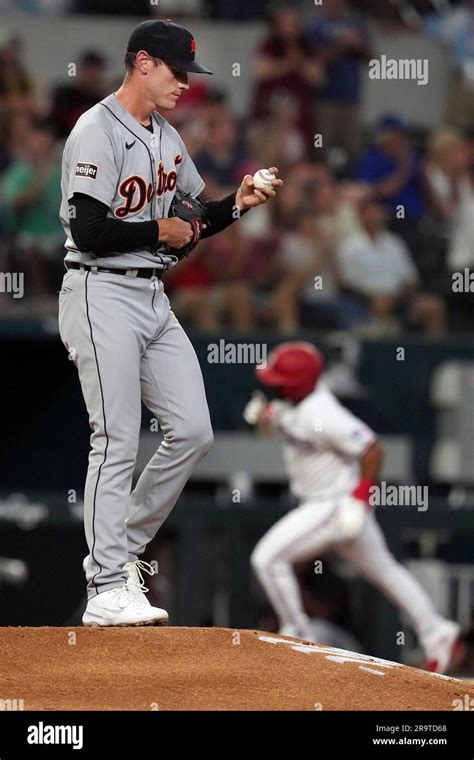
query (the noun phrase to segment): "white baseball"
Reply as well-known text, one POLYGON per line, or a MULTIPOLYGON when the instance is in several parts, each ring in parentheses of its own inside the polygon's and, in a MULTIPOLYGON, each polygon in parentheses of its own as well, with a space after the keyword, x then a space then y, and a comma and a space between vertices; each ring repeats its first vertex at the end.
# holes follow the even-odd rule
POLYGON ((262 169, 253 174, 253 181, 254 187, 258 189, 267 188, 272 188, 272 182, 275 178, 275 175, 271 173, 268 169, 262 169))

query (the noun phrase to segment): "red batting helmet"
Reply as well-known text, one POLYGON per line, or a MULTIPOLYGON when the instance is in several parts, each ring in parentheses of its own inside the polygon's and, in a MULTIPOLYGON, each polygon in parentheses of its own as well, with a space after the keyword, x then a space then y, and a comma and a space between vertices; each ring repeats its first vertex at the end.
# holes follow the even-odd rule
POLYGON ((289 342, 277 346, 269 355, 267 365, 256 367, 256 374, 259 381, 267 385, 279 388, 283 397, 295 401, 299 401, 313 391, 324 367, 324 360, 320 351, 311 344, 306 342, 289 342))

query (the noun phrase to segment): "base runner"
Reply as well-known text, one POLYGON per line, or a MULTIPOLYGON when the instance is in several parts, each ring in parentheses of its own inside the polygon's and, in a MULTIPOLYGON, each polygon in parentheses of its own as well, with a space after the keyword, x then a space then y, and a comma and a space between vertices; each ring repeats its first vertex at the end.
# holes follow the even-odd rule
POLYGON ((278 617, 281 633, 312 641, 312 628, 304 607, 293 564, 316 558, 330 549, 350 562, 359 574, 385 594, 411 620, 426 657, 426 667, 433 672, 444 673, 464 649, 458 624, 442 617, 435 609, 428 595, 412 574, 392 557, 369 503, 371 490, 378 478, 383 458, 382 448, 373 431, 341 405, 320 377, 323 369, 323 356, 313 345, 303 342, 282 344, 272 352, 265 367, 258 367, 256 373, 259 380, 278 392, 279 400, 268 402, 262 394, 256 393, 244 411, 245 420, 267 433, 278 432, 283 439, 284 453, 292 491, 301 503, 275 524, 257 544, 251 556, 251 564, 278 617))

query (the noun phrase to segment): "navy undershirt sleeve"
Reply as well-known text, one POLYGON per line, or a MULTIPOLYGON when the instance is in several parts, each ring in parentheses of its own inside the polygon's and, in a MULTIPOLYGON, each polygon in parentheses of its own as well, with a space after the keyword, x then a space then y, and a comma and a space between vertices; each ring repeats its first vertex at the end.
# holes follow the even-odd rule
POLYGON ((236 191, 219 201, 205 201, 204 204, 206 207, 208 220, 206 229, 201 234, 202 239, 207 238, 221 231, 237 220, 251 209, 246 209, 237 213, 237 208, 235 204, 236 196, 236 191))
MULTIPOLYGON (((91 252, 98 256, 105 256, 134 250, 143 247, 155 249, 159 246, 159 221, 127 222, 107 217, 108 206, 100 201, 85 194, 75 193, 69 204, 75 209, 70 220, 71 235, 76 247, 83 252, 91 252)), ((235 202, 236 192, 219 201, 205 201, 208 216, 207 227, 200 237, 207 238, 218 233, 240 218, 248 209, 237 214, 235 202)))
POLYGON ((96 255, 104 256, 131 251, 144 247, 155 249, 159 244, 159 225, 156 221, 134 222, 127 222, 107 217, 108 209, 107 205, 85 194, 75 193, 69 204, 75 208, 75 213, 71 214, 70 225, 72 238, 79 251, 86 252, 91 252, 96 255))

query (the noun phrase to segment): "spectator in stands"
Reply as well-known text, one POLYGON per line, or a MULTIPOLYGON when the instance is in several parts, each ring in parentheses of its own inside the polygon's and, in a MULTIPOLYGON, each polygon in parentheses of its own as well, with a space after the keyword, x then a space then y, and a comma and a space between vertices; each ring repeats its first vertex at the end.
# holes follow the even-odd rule
POLYGON ((299 209, 303 207, 305 203, 305 189, 291 173, 285 179, 285 184, 275 200, 275 208, 273 216, 275 223, 280 229, 290 231, 294 228, 298 215, 299 209))
POLYGON ((5 119, 1 121, 0 162, 0 171, 2 171, 14 160, 19 160, 24 157, 30 137, 31 130, 34 120, 28 111, 16 112, 6 115, 5 119))
POLYGON ((452 61, 452 80, 449 85, 446 112, 446 120, 448 124, 461 130, 474 128, 474 0, 464 0, 460 6, 456 8, 446 7, 443 13, 439 13, 429 16, 424 26, 425 33, 430 37, 443 43, 450 50, 452 61))
POLYGON ((281 174, 285 177, 293 165, 304 158, 306 153, 305 142, 297 123, 298 117, 296 98, 288 94, 276 93, 270 97, 267 117, 249 126, 249 135, 250 149, 254 158, 259 161, 260 166, 265 167, 273 165, 276 156, 278 158, 278 167, 281 174))
POLYGON ((0 50, 0 115, 3 119, 15 113, 26 112, 31 113, 35 111, 34 97, 35 91, 33 79, 27 70, 22 58, 22 43, 18 37, 14 36, 5 41, 0 50))
POLYGON ((277 320, 274 307, 275 295, 284 273, 280 254, 282 242, 281 235, 274 227, 263 236, 250 238, 250 254, 246 262, 245 278, 252 290, 255 319, 259 324, 275 324, 277 320))
POLYGON ((291 175, 299 182, 304 185, 306 189, 310 189, 329 181, 334 178, 333 173, 325 161, 320 160, 318 161, 302 161, 292 166, 291 171, 291 175))
POLYGON ((386 224, 386 211, 379 201, 370 199, 363 203, 360 211, 363 230, 347 238, 339 247, 338 256, 339 271, 343 285, 350 291, 364 300, 373 319, 372 332, 380 334, 397 333, 401 319, 406 326, 423 328, 428 334, 439 335, 445 332, 445 313, 444 304, 438 296, 415 292, 418 276, 409 251, 402 238, 388 231, 386 224))
POLYGON ((237 120, 229 113, 207 124, 207 132, 204 147, 194 155, 194 162, 200 174, 211 178, 222 186, 232 186, 240 175, 240 166, 246 159, 246 153, 241 138, 237 120))
POLYGON ((425 205, 422 164, 421 156, 413 146, 406 123, 396 116, 386 116, 381 118, 376 127, 375 136, 375 144, 369 147, 360 159, 356 171, 356 179, 367 184, 373 198, 384 203, 389 214, 390 226, 404 237, 409 247, 416 247, 419 225, 425 211, 425 205))
POLYGON ((13 162, 3 176, 2 199, 7 211, 6 220, 14 240, 15 248, 19 252, 22 268, 26 273, 26 290, 29 295, 40 298, 54 295, 63 273, 61 247, 64 241, 64 234, 59 220, 58 211, 61 199, 60 182, 60 162, 55 147, 54 138, 50 125, 44 121, 33 125, 26 147, 26 157, 13 162))
POLYGON ((170 299, 173 310, 180 320, 185 321, 199 330, 212 331, 218 328, 219 322, 209 295, 212 284, 212 280, 203 265, 202 260, 206 241, 202 241, 197 251, 193 252, 192 256, 183 259, 168 272, 165 282, 165 289, 170 299))
POLYGON ((62 138, 67 137, 79 117, 107 94, 105 85, 104 76, 106 68, 106 60, 103 55, 94 51, 87 51, 79 58, 76 80, 73 84, 62 84, 57 86, 52 93, 52 103, 49 117, 55 129, 57 137, 62 138))
POLYGON ((360 148, 361 140, 361 131, 359 111, 361 94, 362 74, 362 66, 372 57, 368 28, 363 18, 351 10, 346 0, 324 0, 322 7, 318 11, 318 17, 308 34, 308 39, 325 66, 325 85, 321 92, 317 107, 318 119, 318 131, 322 134, 325 148, 341 148, 353 157, 360 148))
MULTIPOLYGON (((336 235, 330 225, 325 225, 323 216, 317 216, 312 206, 300 210, 296 219, 293 231, 285 233, 282 238, 280 254, 284 273, 276 290, 273 305, 277 325, 281 333, 288 334, 297 331, 301 326, 301 319, 305 314, 312 326, 348 329, 368 320, 367 310, 357 297, 350 294, 341 293, 337 257, 337 241, 344 238, 336 235)), ((320 189, 321 198, 333 191, 320 189)), ((357 216, 353 229, 360 229, 357 216)))
POLYGON ((359 189, 335 182, 333 178, 317 186, 314 193, 315 208, 318 213, 318 225, 335 247, 344 241, 348 236, 360 232, 361 227, 357 204, 364 197, 364 191, 358 194, 353 191, 359 189))
POLYGON ((302 293, 308 288, 314 288, 314 276, 320 264, 321 252, 315 213, 311 208, 301 208, 296 216, 294 229, 285 233, 282 238, 280 250, 280 257, 284 273, 276 290, 272 301, 268 308, 268 313, 273 312, 274 320, 281 334, 292 334, 300 328, 300 301, 302 293))
POLYGON ((240 226, 234 224, 223 230, 224 235, 215 236, 207 241, 207 245, 203 262, 206 270, 212 278, 213 284, 211 299, 218 314, 227 318, 227 324, 234 329, 248 331, 255 327, 255 313, 252 298, 251 282, 248 277, 250 261, 254 253, 252 241, 244 235, 240 226))
POLYGON ((223 90, 217 89, 212 89, 207 92, 207 95, 202 105, 203 115, 204 118, 211 122, 215 122, 219 120, 219 118, 226 116, 230 112, 229 109, 228 99, 226 94, 223 90))
POLYGON ((208 148, 208 138, 209 126, 233 117, 232 116, 225 93, 219 90, 210 90, 205 83, 196 85, 192 83, 189 89, 180 98, 175 110, 167 113, 166 118, 179 132, 186 145, 188 152, 194 160, 197 153, 208 148), (180 101, 184 100, 184 106, 180 101))
POLYGON ((166 279, 166 290, 170 293, 174 311, 181 317, 188 320, 198 329, 210 331, 218 330, 225 324, 232 329, 249 332, 255 325, 252 292, 247 276, 249 259, 252 254, 251 242, 243 236, 237 225, 230 225, 219 236, 200 242, 199 250, 172 269, 166 279))
POLYGON ((276 93, 290 95, 295 99, 297 112, 297 125, 304 139, 306 155, 310 157, 314 150, 314 134, 313 105, 314 95, 323 82, 323 68, 304 35, 301 17, 296 9, 290 6, 284 6, 271 10, 269 33, 259 46, 255 56, 254 73, 256 84, 251 112, 251 119, 263 120, 267 117, 271 96, 276 93))
MULTIPOLYGON (((272 206, 273 222, 275 226, 282 230, 291 231, 294 227, 300 210, 308 203, 308 199, 313 195, 315 187, 334 180, 332 173, 325 163, 319 162, 312 163, 308 162, 299 162, 292 166, 285 175, 285 183, 272 206)), ((245 222, 245 217, 241 222, 245 222)))
POLYGON ((438 236, 444 235, 447 239, 447 268, 452 271, 474 266, 474 187, 472 173, 472 158, 469 144, 460 132, 450 129, 442 129, 433 135, 429 144, 425 173, 431 212, 441 223, 437 229, 438 236))

